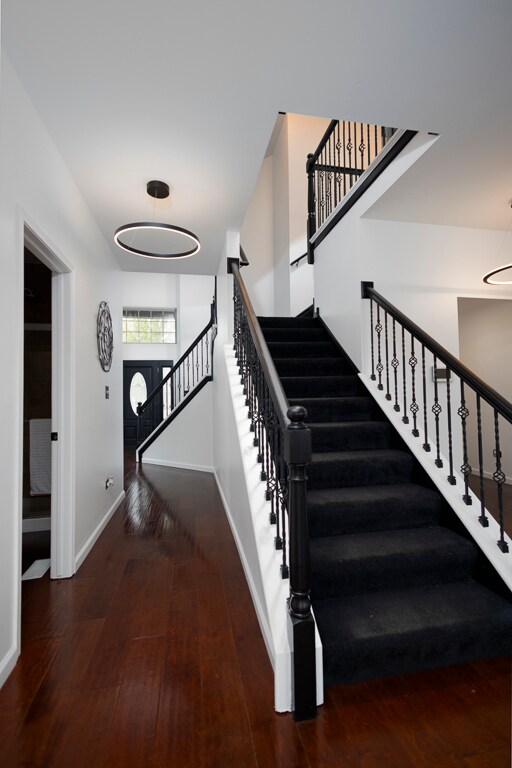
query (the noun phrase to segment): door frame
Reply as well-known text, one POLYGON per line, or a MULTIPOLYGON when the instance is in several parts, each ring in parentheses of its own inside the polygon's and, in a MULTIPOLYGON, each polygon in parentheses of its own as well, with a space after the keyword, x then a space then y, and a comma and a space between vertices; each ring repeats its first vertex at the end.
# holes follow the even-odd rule
MULTIPOLYGON (((171 370, 175 361, 168 359, 166 360, 149 358, 147 359, 132 359, 128 358, 123 360, 123 445, 124 443, 125 419, 124 415, 125 407, 125 371, 126 367, 133 366, 135 367, 147 365, 152 365, 152 367, 160 367, 161 369, 168 366, 171 370)), ((153 389, 156 387, 159 382, 153 385, 153 389)))
POLYGON ((52 474, 51 485, 51 554, 50 577, 54 579, 71 577, 75 572, 75 406, 76 399, 75 358, 75 273, 72 265, 49 241, 23 212, 22 244, 21 253, 23 258, 24 246, 28 247, 40 261, 52 271, 52 414, 51 431, 58 434, 58 440, 52 442, 51 459, 52 474))

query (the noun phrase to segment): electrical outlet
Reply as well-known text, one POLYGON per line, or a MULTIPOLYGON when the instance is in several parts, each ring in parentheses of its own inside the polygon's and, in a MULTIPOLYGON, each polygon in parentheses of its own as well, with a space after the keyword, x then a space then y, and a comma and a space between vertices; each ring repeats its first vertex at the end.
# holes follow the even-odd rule
POLYGON ((114 485, 114 477, 112 476, 108 476, 105 482, 105 489, 107 489, 112 486, 114 485))

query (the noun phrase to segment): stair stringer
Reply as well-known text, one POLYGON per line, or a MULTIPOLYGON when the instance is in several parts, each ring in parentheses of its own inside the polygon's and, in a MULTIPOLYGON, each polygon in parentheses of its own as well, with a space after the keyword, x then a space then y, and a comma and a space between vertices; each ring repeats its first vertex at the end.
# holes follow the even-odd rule
MULTIPOLYGON (((223 358, 226 368, 230 391, 230 402, 238 433, 240 464, 235 470, 242 475, 238 479, 243 485, 250 512, 253 541, 246 540, 236 522, 236 512, 230 508, 217 473, 215 474, 219 491, 238 550, 269 657, 274 671, 274 701, 276 712, 292 711, 292 654, 288 633, 288 614, 286 602, 289 595, 289 581, 280 578, 281 552, 274 550, 275 527, 269 524, 270 503, 265 500, 266 483, 260 480, 261 465, 257 461, 258 450, 253 444, 254 433, 250 431, 250 425, 237 362, 232 346, 225 345, 223 358), (250 564, 252 547, 257 548, 258 572, 254 574, 250 564), (262 583, 262 592, 255 587, 257 583, 262 583)), ((316 628, 316 661, 317 705, 323 704, 323 663, 322 644, 316 628)))
MULTIPOLYGON (((462 523, 470 535, 510 590, 512 591, 512 555, 501 551, 496 544, 500 536, 500 529, 497 521, 488 513, 489 527, 483 527, 478 520, 480 512, 480 500, 470 489, 468 492, 472 499, 472 505, 467 505, 462 499, 464 483, 462 474, 454 470, 457 481, 454 486, 448 482, 446 469, 449 461, 441 454, 445 469, 437 467, 434 462, 436 455, 435 444, 428 439, 431 449, 429 453, 423 449, 424 433, 418 428, 420 434, 418 438, 412 435, 411 426, 403 424, 401 413, 395 411, 391 402, 386 399, 384 390, 378 390, 368 374, 358 373, 360 379, 405 443, 462 523)), ((505 532, 504 537, 512 552, 512 540, 505 532)))

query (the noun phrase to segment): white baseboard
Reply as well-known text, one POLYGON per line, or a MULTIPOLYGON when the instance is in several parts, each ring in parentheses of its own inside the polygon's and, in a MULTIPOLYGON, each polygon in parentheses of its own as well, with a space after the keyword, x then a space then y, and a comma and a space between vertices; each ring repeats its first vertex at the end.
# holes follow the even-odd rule
POLYGON ((214 473, 214 468, 211 466, 197 465, 167 460, 147 458, 143 455, 141 463, 144 464, 150 464, 188 470, 214 473))
POLYGON ((12 646, 4 657, 0 662, 0 688, 4 685, 7 679, 13 670, 19 657, 20 653, 20 649, 14 646, 12 646))
POLYGON ((25 533, 47 531, 51 530, 51 519, 50 515, 45 517, 25 518, 22 521, 22 532, 25 533))
POLYGON ((116 499, 89 537, 76 556, 75 561, 75 571, 77 571, 89 553, 114 513, 124 498, 126 492, 123 490, 116 499))

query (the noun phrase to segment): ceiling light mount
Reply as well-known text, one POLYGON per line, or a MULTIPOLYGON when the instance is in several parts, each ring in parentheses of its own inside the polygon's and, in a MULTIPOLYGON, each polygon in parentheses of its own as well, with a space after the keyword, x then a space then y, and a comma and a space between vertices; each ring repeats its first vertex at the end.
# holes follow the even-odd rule
POLYGON ((152 180, 147 182, 147 194, 152 197, 158 199, 164 199, 169 197, 169 185, 165 182, 157 180, 152 180))
MULTIPOLYGON (((143 221, 126 224, 117 228, 114 234, 114 241, 121 248, 130 253, 147 258, 176 260, 192 256, 199 252, 201 246, 199 239, 193 232, 178 226, 160 222, 143 221), (181 239, 185 239, 185 249, 177 251, 168 251, 169 244, 161 245, 162 239, 170 235, 173 245, 177 238, 179 247, 181 239), (153 243, 156 236, 158 240, 158 249, 146 247, 147 243, 153 243), (142 239, 146 236, 146 246, 142 239), (193 247, 189 247, 192 241, 193 247)), ((169 197, 169 185, 165 182, 158 180, 150 180, 146 186, 147 194, 155 199, 164 199, 169 197)))

